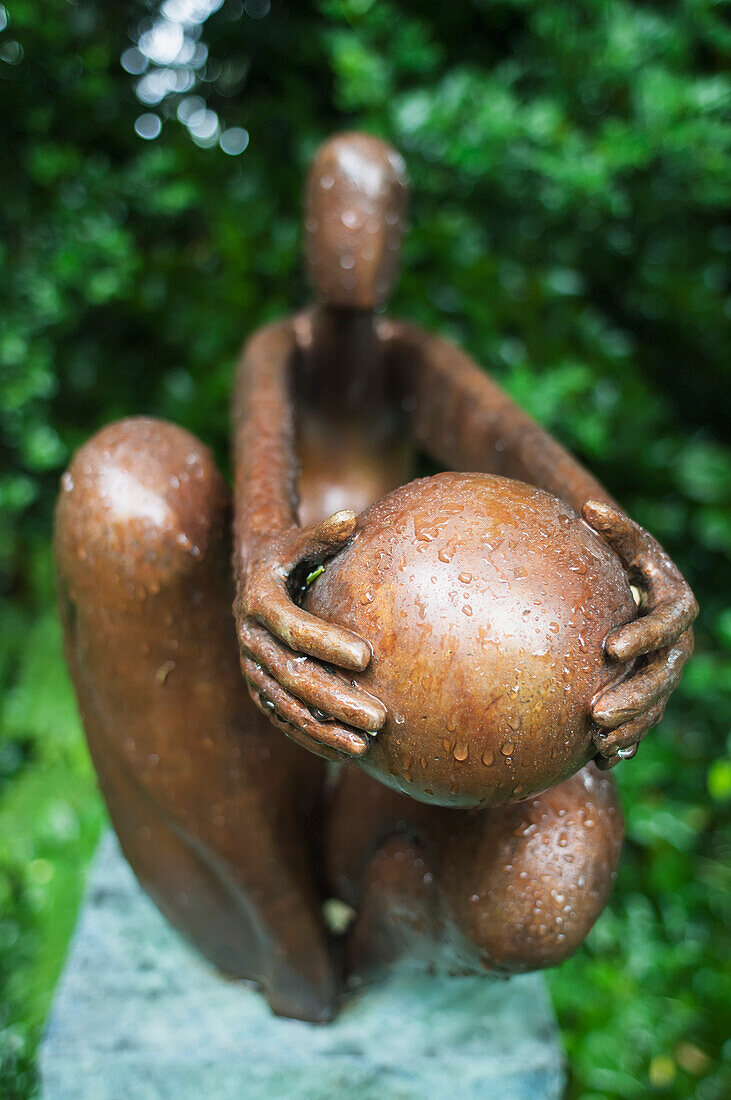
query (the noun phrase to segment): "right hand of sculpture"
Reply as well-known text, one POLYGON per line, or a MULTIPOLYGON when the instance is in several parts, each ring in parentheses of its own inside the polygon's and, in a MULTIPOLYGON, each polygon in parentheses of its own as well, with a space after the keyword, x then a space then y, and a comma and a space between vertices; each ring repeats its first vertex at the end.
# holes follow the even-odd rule
POLYGON ((368 737, 363 731, 374 733, 386 723, 387 711, 377 699, 333 671, 328 665, 359 672, 368 666, 372 655, 368 644, 351 631, 322 621, 298 606, 293 597, 298 587, 304 588, 305 577, 344 546, 357 528, 357 515, 351 511, 340 511, 312 528, 296 528, 254 540, 248 547, 235 609, 242 668, 253 702, 281 729, 295 741, 329 759, 339 759, 341 754, 359 756, 368 750, 368 737))

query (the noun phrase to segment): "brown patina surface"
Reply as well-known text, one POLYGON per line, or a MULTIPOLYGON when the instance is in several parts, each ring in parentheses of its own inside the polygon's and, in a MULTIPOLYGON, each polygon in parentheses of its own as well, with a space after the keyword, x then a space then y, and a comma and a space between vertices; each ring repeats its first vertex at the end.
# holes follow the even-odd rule
POLYGON ((603 651, 602 642, 612 627, 635 618, 635 604, 620 560, 566 504, 537 488, 493 475, 450 473, 415 481, 378 500, 360 519, 359 529, 350 544, 328 563, 308 594, 306 608, 327 621, 338 623, 369 639, 374 653, 368 667, 353 678, 386 705, 388 718, 364 754, 354 759, 365 771, 412 798, 449 807, 499 805, 536 794, 579 771, 595 754, 588 708, 595 693, 622 673, 603 651))
POLYGON ((265 717, 252 706, 240 675, 231 611, 229 492, 207 449, 181 428, 158 421, 140 418, 118 422, 101 431, 77 453, 63 483, 57 510, 56 543, 66 650, 94 763, 122 848, 140 880, 168 918, 226 974, 258 980, 276 1011, 309 1019, 328 1018, 336 988, 316 888, 314 840, 323 774, 321 762, 273 733, 265 717))
MULTIPOLYGON (((393 703, 378 695, 367 616, 355 621, 324 599, 359 540, 328 568, 303 608, 306 578, 352 541, 361 511, 410 480, 420 451, 445 468, 513 477, 554 495, 601 535, 641 594, 640 615, 633 617, 625 588, 595 630, 608 633, 594 693, 582 682, 584 744, 568 770, 593 755, 601 768, 633 755, 640 739, 659 719, 691 650, 695 601, 680 573, 654 539, 630 520, 574 458, 515 405, 463 352, 437 337, 377 314, 394 277, 407 197, 404 163, 391 147, 368 135, 344 134, 325 144, 313 162, 307 187, 306 262, 319 299, 315 307, 253 334, 238 367, 233 409, 235 631, 230 614, 229 494, 204 445, 174 426, 142 418, 108 426, 81 450, 64 478, 57 514, 56 545, 67 652, 94 761, 116 830, 139 878, 169 918, 224 972, 259 983, 275 1011, 309 1020, 326 1021, 348 979, 369 980, 403 956, 454 972, 482 968, 511 972, 556 964, 579 945, 606 902, 619 856, 622 828, 613 779, 591 763, 542 794, 514 804, 467 810, 430 805, 394 792, 349 763, 328 786, 316 754, 340 762, 356 759, 373 771, 387 751, 393 703), (334 892, 358 913, 342 950, 333 948, 321 917, 321 902, 334 892)), ((531 790, 556 781, 538 726, 531 731, 531 790)), ((461 746, 439 780, 447 787, 464 771, 461 746)), ((497 783, 495 800, 522 795, 497 783)), ((409 677, 409 669, 390 669, 392 682, 409 677)), ((479 796, 481 763, 470 782, 479 796)), ((427 752, 414 735, 413 756, 427 752)))

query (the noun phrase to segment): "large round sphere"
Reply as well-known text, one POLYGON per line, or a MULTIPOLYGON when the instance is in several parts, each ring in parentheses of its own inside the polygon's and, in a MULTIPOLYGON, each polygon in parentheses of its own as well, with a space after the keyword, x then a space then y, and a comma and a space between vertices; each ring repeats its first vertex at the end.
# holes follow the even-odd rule
POLYGON ((573 774, 593 756, 588 705, 596 692, 623 671, 604 657, 603 641, 610 629, 634 618, 635 607, 628 581, 619 559, 569 507, 551 495, 517 481, 484 474, 444 473, 408 484, 378 501, 364 514, 353 542, 329 562, 307 596, 307 608, 322 618, 350 628, 372 643, 373 659, 368 669, 354 678, 387 706, 388 720, 357 764, 386 784, 419 800, 447 806, 486 806, 524 799, 573 774))

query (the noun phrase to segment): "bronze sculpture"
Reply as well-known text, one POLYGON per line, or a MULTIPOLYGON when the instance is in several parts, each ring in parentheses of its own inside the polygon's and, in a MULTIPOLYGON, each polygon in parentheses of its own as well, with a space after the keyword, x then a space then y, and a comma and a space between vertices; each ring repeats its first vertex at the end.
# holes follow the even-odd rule
MULTIPOLYGON (((606 902, 619 855, 622 825, 613 779, 599 770, 634 755, 638 741, 656 723, 690 653, 696 604, 684 579, 656 542, 622 513, 598 483, 454 346, 378 314, 395 272, 406 200, 405 170, 400 156, 378 139, 351 133, 334 138, 320 149, 309 176, 306 218, 308 268, 321 304, 252 336, 239 363, 234 404, 235 466, 233 545, 237 647, 230 609, 229 494, 203 445, 173 425, 139 418, 109 426, 81 449, 63 480, 57 516, 56 543, 67 652, 95 765, 123 848, 139 878, 169 918, 223 971, 259 982, 274 1011, 318 1022, 331 1018, 339 990, 405 957, 454 971, 482 968, 506 973, 556 964, 579 945, 606 902), (531 783, 497 783, 490 797, 479 797, 488 757, 472 767, 469 804, 497 801, 484 809, 455 809, 407 798, 349 765, 328 783, 323 763, 291 740, 332 761, 376 759, 393 734, 393 714, 367 687, 372 642, 329 616, 328 595, 347 574, 347 554, 358 550, 357 514, 409 481, 418 448, 452 471, 477 471, 518 479, 560 498, 559 512, 592 539, 601 535, 615 576, 601 678, 576 690, 587 719, 581 752, 554 771, 535 727, 531 783), (322 901, 333 894, 352 906, 356 915, 340 954, 322 918, 322 901), (616 558, 640 594, 637 616, 616 558), (239 659, 254 707, 236 667, 239 659)), ((463 751, 455 728, 438 801, 449 800, 450 768, 458 785, 463 751)), ((401 652, 393 675, 406 683, 412 671, 401 652)), ((413 742, 410 757, 432 751, 413 742)))

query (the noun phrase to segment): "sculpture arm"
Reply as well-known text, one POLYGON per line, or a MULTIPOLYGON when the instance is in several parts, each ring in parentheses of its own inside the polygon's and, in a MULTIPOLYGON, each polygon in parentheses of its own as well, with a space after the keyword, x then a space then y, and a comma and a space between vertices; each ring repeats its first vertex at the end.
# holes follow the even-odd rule
POLYGON ((634 622, 617 626, 605 641, 607 655, 619 662, 637 661, 631 676, 597 694, 591 705, 599 763, 605 767, 633 755, 643 735, 661 720, 667 699, 677 684, 694 645, 691 625, 698 612, 698 604, 680 572, 656 540, 621 511, 600 483, 567 451, 518 406, 461 351, 444 340, 402 323, 382 322, 382 336, 399 371, 405 406, 411 417, 413 435, 427 453, 449 468, 490 472, 521 480, 550 492, 569 503, 616 551, 633 583, 640 589, 640 615, 634 622))
POLYGON ((414 437, 428 455, 449 469, 490 472, 529 483, 554 494, 580 513, 584 501, 594 498, 610 505, 615 503, 605 489, 570 453, 524 411, 462 351, 445 340, 406 324, 387 321, 382 323, 382 333, 393 361, 397 366, 414 437))
POLYGON ((290 369, 296 349, 296 324, 288 321, 259 330, 247 343, 238 366, 233 409, 233 438, 235 467, 234 568, 236 580, 235 612, 243 673, 254 701, 287 735, 311 748, 318 742, 322 756, 334 757, 334 750, 357 756, 367 749, 367 738, 357 730, 379 730, 386 718, 385 709, 375 698, 336 675, 327 665, 353 670, 365 669, 372 655, 368 644, 352 632, 326 623, 298 607, 295 596, 308 574, 343 547, 356 529, 356 513, 342 510, 312 528, 299 528, 296 513, 297 462, 295 453, 293 404, 290 389, 290 369))

